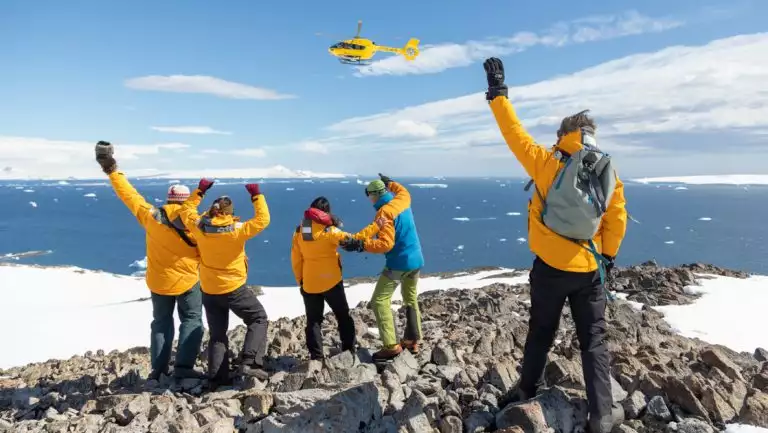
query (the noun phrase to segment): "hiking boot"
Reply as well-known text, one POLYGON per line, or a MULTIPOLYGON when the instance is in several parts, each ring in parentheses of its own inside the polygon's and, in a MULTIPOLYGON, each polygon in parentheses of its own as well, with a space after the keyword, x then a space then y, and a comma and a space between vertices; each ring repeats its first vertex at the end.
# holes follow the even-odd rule
POLYGON ((400 344, 396 344, 389 347, 385 347, 385 348, 373 354, 373 360, 375 361, 392 359, 401 353, 403 349, 400 344))
POLYGON ((236 375, 244 377, 252 377, 257 379, 261 381, 265 381, 269 379, 269 373, 260 366, 254 365, 242 364, 238 369, 236 375))
POLYGON ((149 374, 147 378, 148 381, 153 380, 157 381, 159 382, 162 375, 164 375, 168 376, 169 372, 167 368, 164 370, 152 370, 149 374))
POLYGON ((498 400, 498 407, 503 408, 510 404, 524 402, 536 396, 534 395, 530 395, 521 389, 519 388, 514 388, 506 394, 501 396, 498 400))
POLYGON ((206 374, 193 368, 185 367, 175 367, 173 372, 174 378, 179 379, 197 379, 201 380, 207 378, 206 374))
POLYGON ((410 351, 414 355, 419 353, 420 346, 418 341, 414 340, 404 340, 400 342, 401 346, 410 351))

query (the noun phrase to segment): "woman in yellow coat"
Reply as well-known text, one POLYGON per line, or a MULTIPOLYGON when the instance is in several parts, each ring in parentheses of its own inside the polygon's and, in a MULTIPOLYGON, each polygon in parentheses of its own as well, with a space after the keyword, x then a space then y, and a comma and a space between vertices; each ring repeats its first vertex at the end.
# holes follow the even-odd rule
POLYGON ((233 214, 233 202, 227 195, 217 198, 206 213, 199 215, 196 210, 207 190, 213 185, 213 181, 202 179, 198 187, 185 202, 180 212, 182 221, 194 234, 200 253, 200 279, 210 336, 208 355, 208 375, 211 388, 231 382, 228 355, 229 344, 227 334, 230 310, 243 320, 247 329, 243 347, 240 353, 240 364, 237 375, 248 375, 264 380, 269 376, 263 368, 263 359, 266 352, 268 319, 265 310, 254 292, 246 286, 248 265, 245 250, 246 242, 263 231, 270 224, 270 216, 266 201, 257 183, 245 185, 254 207, 254 217, 242 224, 233 214))
POLYGON ((151 205, 138 193, 122 172, 117 170, 117 164, 113 156, 113 144, 100 140, 96 146, 96 159, 109 178, 115 193, 137 219, 146 232, 147 269, 145 279, 151 294, 153 317, 151 328, 150 358, 152 370, 148 378, 158 380, 161 374, 168 374, 175 331, 173 312, 177 307, 180 320, 178 341, 173 373, 176 378, 202 377, 201 373, 193 369, 200 347, 203 334, 202 313, 202 298, 198 280, 199 255, 193 238, 180 222, 178 216, 183 201, 187 198, 189 191, 182 185, 174 185, 169 188, 166 204, 158 208, 151 205))

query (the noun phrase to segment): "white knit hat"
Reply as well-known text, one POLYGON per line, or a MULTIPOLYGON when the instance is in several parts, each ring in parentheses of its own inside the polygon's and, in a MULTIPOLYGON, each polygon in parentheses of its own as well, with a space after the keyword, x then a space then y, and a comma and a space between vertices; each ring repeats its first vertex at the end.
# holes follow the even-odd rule
POLYGON ((183 185, 179 184, 174 184, 169 187, 167 195, 167 201, 172 202, 182 202, 186 200, 189 196, 190 192, 189 188, 183 185))

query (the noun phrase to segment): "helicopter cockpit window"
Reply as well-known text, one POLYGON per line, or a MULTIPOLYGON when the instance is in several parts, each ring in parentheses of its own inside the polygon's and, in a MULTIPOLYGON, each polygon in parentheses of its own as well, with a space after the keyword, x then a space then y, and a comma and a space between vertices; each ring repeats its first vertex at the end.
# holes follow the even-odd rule
POLYGON ((363 50, 365 49, 362 45, 352 44, 344 42, 339 42, 339 43, 332 45, 331 48, 342 49, 363 50))

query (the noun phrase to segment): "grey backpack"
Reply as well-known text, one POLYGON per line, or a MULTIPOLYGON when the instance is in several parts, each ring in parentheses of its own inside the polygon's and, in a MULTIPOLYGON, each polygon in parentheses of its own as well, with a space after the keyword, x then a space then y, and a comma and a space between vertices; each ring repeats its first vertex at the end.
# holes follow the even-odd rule
MULTIPOLYGON (((543 204, 542 219, 543 224, 559 235, 575 241, 591 241, 597 233, 601 221, 613 194, 616 184, 616 175, 610 156, 598 149, 594 135, 582 128, 582 149, 571 155, 563 155, 560 160, 565 163, 556 176, 545 198, 537 191, 543 204)), ((533 180, 525 188, 526 192, 533 183, 533 180)))

